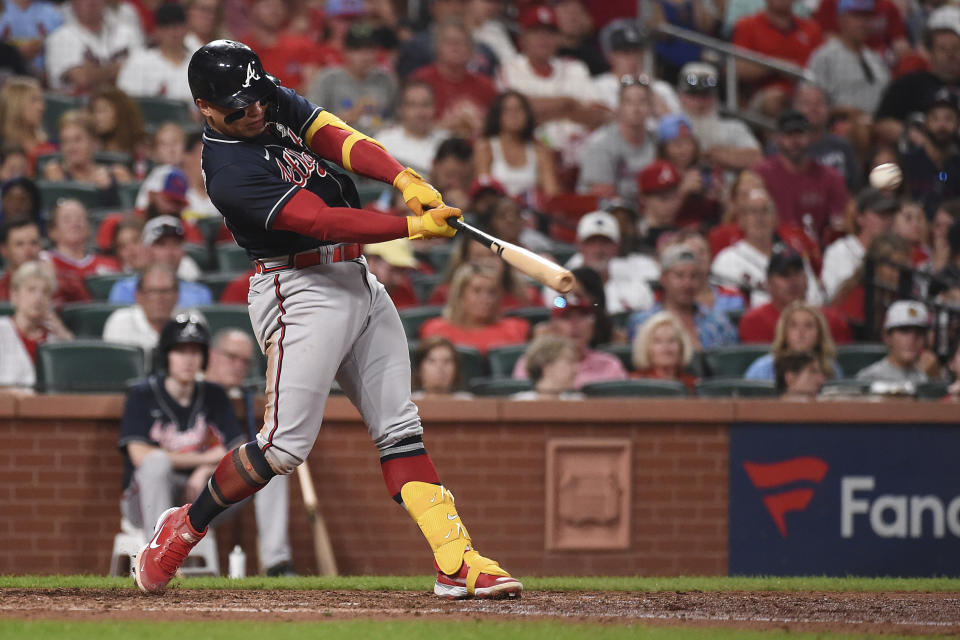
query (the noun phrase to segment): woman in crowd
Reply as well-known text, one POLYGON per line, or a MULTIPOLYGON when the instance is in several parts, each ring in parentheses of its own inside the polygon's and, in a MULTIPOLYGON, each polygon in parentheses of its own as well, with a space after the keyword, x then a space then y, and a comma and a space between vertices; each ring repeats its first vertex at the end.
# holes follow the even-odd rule
POLYGON ((420 337, 425 338, 436 335, 446 336, 453 344, 474 347, 484 354, 490 347, 524 343, 529 333, 529 324, 526 319, 502 316, 501 298, 503 293, 499 274, 485 265, 468 263, 459 267, 452 277, 448 299, 442 317, 432 318, 421 326, 420 337))
POLYGON ((570 338, 558 335, 547 334, 534 339, 525 352, 524 359, 527 376, 533 385, 534 390, 513 394, 511 398, 517 400, 552 399, 569 400, 583 399, 583 394, 576 392, 574 387, 578 364, 577 348, 570 338))
POLYGON ((633 342, 632 351, 632 361, 635 369, 630 377, 634 378, 671 380, 681 382, 692 392, 697 378, 687 370, 692 360, 694 351, 692 343, 680 321, 673 313, 662 311, 651 316, 640 328, 633 342))
POLYGON ((100 150, 128 154, 132 160, 142 158, 145 154, 144 144, 147 138, 140 109, 136 102, 120 89, 108 88, 99 91, 90 98, 89 109, 94 133, 99 143, 100 150))
POLYGON ((45 107, 43 91, 39 82, 35 78, 18 76, 7 80, 0 91, 0 133, 4 148, 19 148, 25 153, 28 161, 28 175, 34 175, 36 160, 39 155, 56 152, 56 148, 49 140, 43 126, 43 118, 45 107))
POLYGON ((535 120, 532 108, 526 97, 515 91, 508 91, 499 95, 490 106, 486 119, 482 138, 477 141, 474 151, 475 166, 478 176, 490 176, 502 184, 510 197, 531 200, 530 196, 536 191, 548 198, 558 194, 560 190, 554 159, 549 149, 534 138, 535 120))
POLYGON ((518 203, 509 197, 498 197, 486 209, 478 210, 480 227, 500 239, 526 248, 536 252, 550 252, 554 247, 554 242, 547 236, 528 226, 524 218, 524 213, 518 203))
POLYGON ((412 355, 412 375, 413 399, 441 396, 470 397, 468 393, 462 391, 463 384, 460 358, 453 344, 443 336, 437 335, 419 341, 412 355))
POLYGON ((891 231, 908 241, 911 246, 911 264, 916 268, 929 262, 932 254, 927 242, 929 233, 927 220, 923 208, 915 201, 906 200, 901 202, 899 210, 894 216, 891 231))
POLYGON ((140 217, 126 216, 114 228, 110 252, 120 265, 123 273, 132 273, 137 272, 145 266, 145 250, 142 243, 142 233, 144 222, 140 217))
POLYGON ((755 360, 743 376, 748 379, 775 381, 774 359, 792 352, 810 352, 816 355, 822 371, 827 378, 842 377, 843 373, 835 359, 836 347, 832 338, 825 318, 819 309, 802 301, 790 303, 782 312, 778 320, 771 352, 755 360))
POLYGON ((702 230, 718 224, 722 210, 721 201, 725 191, 723 172, 716 167, 707 166, 702 160, 699 144, 693 133, 692 124, 685 114, 669 114, 660 120, 657 127, 658 143, 658 157, 671 163, 682 176, 679 188, 683 203, 677 215, 676 224, 680 227, 696 226, 702 230))

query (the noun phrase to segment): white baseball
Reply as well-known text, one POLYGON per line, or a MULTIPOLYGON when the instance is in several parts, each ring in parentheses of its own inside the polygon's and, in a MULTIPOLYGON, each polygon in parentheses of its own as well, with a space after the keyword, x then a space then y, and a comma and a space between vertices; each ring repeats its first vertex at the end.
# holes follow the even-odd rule
POLYGON ((883 163, 872 169, 869 175, 869 183, 873 188, 883 190, 895 190, 901 185, 903 176, 900 167, 893 163, 883 163))

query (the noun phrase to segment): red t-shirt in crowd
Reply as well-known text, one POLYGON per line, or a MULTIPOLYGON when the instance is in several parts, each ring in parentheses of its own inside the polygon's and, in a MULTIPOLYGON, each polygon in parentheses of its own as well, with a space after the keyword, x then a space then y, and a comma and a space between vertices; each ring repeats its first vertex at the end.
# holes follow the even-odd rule
POLYGON ((321 51, 315 41, 305 37, 289 33, 281 33, 274 44, 270 46, 257 42, 253 36, 249 34, 241 40, 258 53, 263 67, 267 72, 280 79, 282 85, 298 91, 303 90, 302 84, 305 79, 303 75, 304 67, 318 66, 322 63, 321 51))
MULTIPOLYGON (((86 302, 90 300, 90 296, 82 282, 78 281, 74 278, 65 278, 62 273, 56 272, 57 290, 54 294, 52 300, 55 308, 60 308, 63 304, 73 302, 86 302)), ((7 271, 0 275, 0 300, 9 301, 10 297, 10 287, 11 273, 7 271)))
MULTIPOLYGON (((735 26, 732 38, 733 44, 804 67, 811 53, 824 42, 820 26, 812 20, 798 17, 793 18, 791 28, 785 31, 780 29, 770 22, 766 10, 755 14, 741 18, 735 26)), ((774 78, 767 84, 782 83, 782 80, 774 78)))
POLYGON ((427 321, 420 327, 420 337, 424 338, 435 335, 440 335, 446 338, 456 345, 473 347, 485 354, 487 350, 494 347, 524 343, 527 339, 530 327, 528 321, 522 318, 506 317, 491 325, 473 328, 466 328, 452 324, 442 317, 437 317, 427 321))
MULTIPOLYGON (((774 339, 776 327, 781 312, 771 302, 748 310, 741 318, 739 325, 739 335, 741 343, 771 343, 774 339)), ((819 308, 826 320, 835 343, 844 344, 853 342, 853 337, 849 326, 843 316, 833 309, 826 307, 819 308)))
POLYGON ((497 94, 496 88, 489 78, 480 74, 468 72, 460 79, 455 81, 443 76, 435 65, 429 65, 419 69, 411 75, 411 80, 423 82, 433 87, 435 106, 435 115, 440 119, 446 111, 457 106, 459 102, 466 101, 472 103, 481 113, 485 113, 497 94))
MULTIPOLYGON (((894 40, 907 37, 906 27, 900 11, 891 0, 876 0, 873 15, 868 30, 869 35, 866 42, 868 46, 880 52, 885 52, 894 40)), ((838 32, 837 15, 838 0, 820 0, 819 5, 812 17, 826 33, 834 33, 838 32)))
POLYGON ((249 279, 254 275, 255 271, 252 269, 238 276, 225 287, 220 297, 219 302, 225 304, 242 304, 246 305, 248 303, 249 279))
POLYGON ((782 156, 778 154, 763 160, 754 167, 754 171, 760 175, 776 206, 779 223, 794 226, 813 231, 816 238, 820 238, 832 218, 842 217, 850 197, 844 179, 836 170, 811 161, 801 171, 796 172, 787 167, 782 156))

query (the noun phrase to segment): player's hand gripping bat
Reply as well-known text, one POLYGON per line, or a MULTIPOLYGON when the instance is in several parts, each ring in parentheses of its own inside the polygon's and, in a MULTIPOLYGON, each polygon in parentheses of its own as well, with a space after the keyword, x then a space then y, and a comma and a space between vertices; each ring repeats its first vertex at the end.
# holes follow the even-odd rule
POLYGON ((448 218, 447 223, 451 226, 468 234, 515 268, 531 277, 538 282, 561 293, 568 293, 573 287, 575 279, 571 272, 557 264, 526 249, 499 239, 483 232, 467 223, 455 218, 448 218))
POLYGON ((324 519, 319 509, 313 481, 305 461, 297 467, 297 473, 305 507, 310 518, 313 530, 313 539, 319 574, 326 576, 334 576, 338 575, 337 565, 324 519))

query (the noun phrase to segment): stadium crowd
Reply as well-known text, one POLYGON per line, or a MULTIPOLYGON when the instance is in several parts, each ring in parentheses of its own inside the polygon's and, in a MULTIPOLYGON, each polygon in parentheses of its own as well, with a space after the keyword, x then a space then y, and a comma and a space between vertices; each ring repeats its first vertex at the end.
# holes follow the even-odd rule
MULTIPOLYGON (((925 385, 960 400, 960 3, 947 0, 649 0, 647 21, 637 21, 637 2, 457 0, 95 0, 7 0, 0 15, 0 251, 5 269, 0 279, 0 386, 23 390, 44 387, 35 370, 41 345, 87 338, 141 347, 147 373, 161 330, 178 313, 189 309, 210 322, 211 334, 230 325, 250 332, 243 310, 251 268, 206 195, 200 165, 202 121, 191 101, 185 68, 194 50, 217 37, 241 40, 256 49, 269 73, 380 142, 400 161, 429 177, 447 201, 494 235, 561 261, 577 276, 574 290, 565 296, 543 289, 461 234, 451 242, 401 240, 364 247, 366 259, 395 302, 410 338, 416 396, 489 394, 577 399, 597 393, 656 395, 739 393, 810 399, 832 391, 914 394, 925 385), (656 32, 664 22, 805 68, 808 80, 795 80, 749 60, 737 60, 739 106, 732 114, 723 107, 728 86, 715 52, 656 32), (869 171, 885 162, 902 167, 902 185, 870 186, 869 171)), ((365 207, 403 216, 403 204, 389 186, 360 180, 365 207)))

